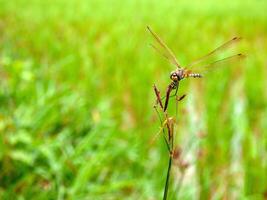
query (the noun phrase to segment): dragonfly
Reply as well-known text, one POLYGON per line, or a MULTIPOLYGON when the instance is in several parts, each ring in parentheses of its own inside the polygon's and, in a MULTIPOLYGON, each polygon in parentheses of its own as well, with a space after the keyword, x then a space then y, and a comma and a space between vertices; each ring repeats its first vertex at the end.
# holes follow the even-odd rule
POLYGON ((202 78, 204 73, 210 69, 226 64, 233 61, 245 58, 245 55, 240 53, 233 55, 217 60, 211 62, 207 64, 202 64, 206 61, 211 57, 224 50, 234 45, 240 41, 242 37, 235 37, 228 41, 211 51, 207 54, 197 59, 186 66, 181 66, 173 52, 171 50, 155 32, 148 26, 147 27, 148 31, 151 33, 157 44, 158 45, 150 44, 155 51, 159 53, 165 58, 172 64, 177 68, 169 74, 172 81, 168 87, 166 94, 166 98, 164 107, 164 111, 167 109, 169 97, 172 90, 176 89, 175 96, 176 96, 179 84, 180 81, 187 78, 202 78), (194 70, 195 66, 199 68, 199 70, 194 70), (197 71, 203 72, 199 74, 197 71))

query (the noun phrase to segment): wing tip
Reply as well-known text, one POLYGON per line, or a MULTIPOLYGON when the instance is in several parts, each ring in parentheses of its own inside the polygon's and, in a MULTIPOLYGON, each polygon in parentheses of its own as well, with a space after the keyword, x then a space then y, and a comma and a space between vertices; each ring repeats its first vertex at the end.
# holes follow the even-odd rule
POLYGON ((237 54, 240 58, 246 58, 246 55, 241 53, 237 54))
POLYGON ((231 40, 236 40, 237 41, 242 39, 242 37, 236 36, 231 40))

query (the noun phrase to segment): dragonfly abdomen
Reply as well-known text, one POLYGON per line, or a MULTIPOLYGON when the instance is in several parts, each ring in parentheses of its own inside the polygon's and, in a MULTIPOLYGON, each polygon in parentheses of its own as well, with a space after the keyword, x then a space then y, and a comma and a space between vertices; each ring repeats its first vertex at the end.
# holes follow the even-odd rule
POLYGON ((201 78, 203 76, 201 74, 195 73, 191 73, 187 76, 195 78, 201 78))

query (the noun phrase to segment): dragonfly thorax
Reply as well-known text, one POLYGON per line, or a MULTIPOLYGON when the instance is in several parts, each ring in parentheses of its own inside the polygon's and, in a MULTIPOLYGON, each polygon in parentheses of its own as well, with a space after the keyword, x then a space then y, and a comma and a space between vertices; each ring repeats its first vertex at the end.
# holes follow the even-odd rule
POLYGON ((170 75, 170 79, 175 82, 182 80, 184 77, 184 70, 182 69, 177 69, 176 71, 172 71, 170 75))

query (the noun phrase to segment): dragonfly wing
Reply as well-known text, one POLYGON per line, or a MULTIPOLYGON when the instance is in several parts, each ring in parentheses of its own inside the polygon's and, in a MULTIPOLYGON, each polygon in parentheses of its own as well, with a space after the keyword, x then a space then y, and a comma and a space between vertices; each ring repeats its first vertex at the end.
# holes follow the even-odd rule
POLYGON ((170 62, 179 68, 180 68, 180 65, 177 60, 174 54, 163 41, 157 34, 153 32, 151 28, 148 25, 147 27, 148 31, 149 31, 157 42, 159 46, 159 47, 154 46, 156 45, 151 45, 157 52, 161 54, 170 62))
POLYGON ((155 50, 155 51, 161 55, 172 64, 178 67, 179 69, 180 67, 181 66, 177 66, 177 62, 174 62, 174 60, 170 59, 168 55, 169 54, 165 54, 167 53, 161 51, 159 48, 152 44, 149 45, 155 50))
POLYGON ((200 63, 204 61, 208 58, 226 49, 231 47, 237 43, 243 38, 240 37, 235 37, 221 45, 212 51, 205 55, 197 59, 187 66, 190 67, 191 67, 200 63))
POLYGON ((232 64, 237 62, 245 58, 246 56, 242 54, 237 54, 235 55, 234 55, 227 57, 224 58, 207 64, 203 65, 199 65, 199 67, 195 70, 191 70, 186 67, 188 72, 191 73, 200 73, 202 74, 211 70, 217 69, 218 68, 222 66, 232 65, 232 64))

